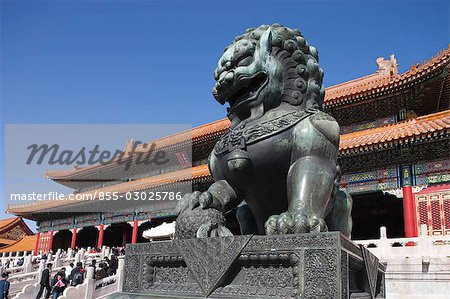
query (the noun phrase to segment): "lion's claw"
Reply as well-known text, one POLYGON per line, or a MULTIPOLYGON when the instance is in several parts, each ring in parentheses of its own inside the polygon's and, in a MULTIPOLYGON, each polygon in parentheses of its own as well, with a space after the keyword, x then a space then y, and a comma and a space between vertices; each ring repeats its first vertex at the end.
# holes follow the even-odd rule
POLYGON ((210 192, 204 192, 200 194, 198 198, 198 201, 202 209, 208 208, 213 202, 213 198, 210 192))
POLYGON ((305 213, 299 211, 294 213, 290 212, 286 212, 279 215, 273 215, 269 217, 265 224, 265 230, 267 235, 300 233, 315 232, 327 231, 327 227, 325 221, 321 218, 316 215, 312 215, 308 217, 305 213))
POLYGON ((185 194, 181 199, 177 206, 177 210, 180 214, 187 210, 193 210, 199 206, 201 207, 201 209, 213 208, 221 210, 221 204, 218 200, 213 197, 211 193, 207 191, 203 192, 197 191, 193 191, 195 192, 185 194))
MULTIPOLYGON (((195 191, 186 195, 181 199, 187 201, 187 205, 192 210, 198 206, 199 204, 199 197, 201 193, 200 191, 195 191)), ((186 204, 186 203, 184 204, 185 206, 186 204)))

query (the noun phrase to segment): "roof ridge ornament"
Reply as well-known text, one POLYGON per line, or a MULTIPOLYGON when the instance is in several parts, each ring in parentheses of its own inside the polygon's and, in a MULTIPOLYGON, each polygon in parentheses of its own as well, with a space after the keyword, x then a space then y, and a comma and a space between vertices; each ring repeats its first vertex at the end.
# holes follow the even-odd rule
POLYGON ((380 57, 376 59, 376 61, 378 68, 377 73, 381 75, 387 75, 391 77, 394 77, 398 75, 398 66, 397 61, 394 54, 390 54, 389 60, 384 59, 384 57, 380 57))
POLYGON ((131 151, 135 145, 135 143, 134 139, 129 139, 127 142, 126 146, 125 144, 125 148, 124 152, 127 153, 131 151))

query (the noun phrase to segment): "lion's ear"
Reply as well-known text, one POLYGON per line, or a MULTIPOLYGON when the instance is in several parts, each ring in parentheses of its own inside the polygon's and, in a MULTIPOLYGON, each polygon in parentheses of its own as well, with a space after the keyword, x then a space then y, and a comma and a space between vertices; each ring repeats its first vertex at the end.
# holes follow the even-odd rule
POLYGON ((270 55, 272 50, 272 32, 270 26, 262 35, 260 39, 260 50, 262 55, 260 56, 265 57, 266 57, 270 55))

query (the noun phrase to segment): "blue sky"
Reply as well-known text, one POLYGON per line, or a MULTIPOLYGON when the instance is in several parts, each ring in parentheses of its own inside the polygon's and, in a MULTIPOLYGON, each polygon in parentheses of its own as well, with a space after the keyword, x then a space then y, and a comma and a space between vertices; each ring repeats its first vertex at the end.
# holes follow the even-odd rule
POLYGON ((374 72, 376 68, 375 58, 395 54, 402 72, 408 69, 411 64, 430 57, 449 43, 449 1, 430 1, 1 1, 1 124, 60 124, 143 124, 178 123, 198 125, 224 117, 226 109, 213 100, 211 91, 214 81, 212 73, 224 47, 247 28, 276 22, 301 30, 308 42, 319 49, 320 63, 325 72, 324 83, 328 86, 374 72))

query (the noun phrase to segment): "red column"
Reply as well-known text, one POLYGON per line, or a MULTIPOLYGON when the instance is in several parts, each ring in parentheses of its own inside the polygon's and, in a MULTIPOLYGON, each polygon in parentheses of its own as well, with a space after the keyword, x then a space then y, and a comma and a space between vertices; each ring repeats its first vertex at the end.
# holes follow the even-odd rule
POLYGON ((104 229, 104 225, 102 224, 100 224, 99 229, 99 234, 98 239, 97 248, 100 248, 101 250, 103 243, 104 229))
POLYGON ((39 246, 40 240, 40 232, 37 232, 36 237, 35 249, 34 250, 34 255, 38 255, 39 246))
POLYGON ((134 220, 133 223, 132 240, 132 244, 136 244, 137 243, 138 227, 138 220, 134 220))
POLYGON ((50 231, 49 236, 48 246, 47 250, 50 251, 52 249, 53 241, 54 231, 52 231, 54 230, 50 231))
POLYGON ((416 208, 415 206, 414 197, 412 191, 412 186, 402 186, 403 200, 403 207, 404 221, 405 237, 417 237, 418 235, 416 208))
POLYGON ((75 249, 76 245, 76 243, 77 229, 78 228, 74 227, 72 232, 71 247, 73 249, 75 249))

